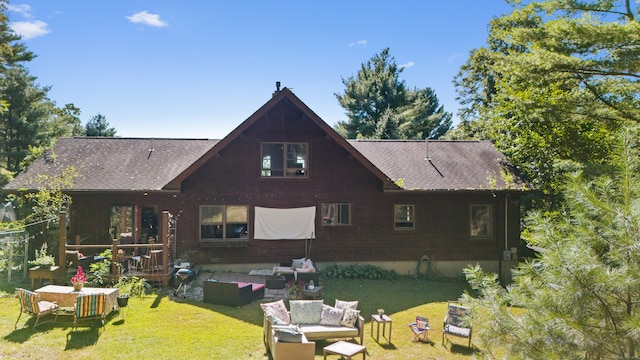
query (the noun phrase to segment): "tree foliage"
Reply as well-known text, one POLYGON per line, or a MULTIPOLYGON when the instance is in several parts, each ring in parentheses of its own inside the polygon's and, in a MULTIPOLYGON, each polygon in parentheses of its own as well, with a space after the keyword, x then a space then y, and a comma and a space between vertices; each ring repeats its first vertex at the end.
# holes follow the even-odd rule
POLYGON ((36 55, 27 49, 24 43, 20 42, 20 37, 9 27, 8 20, 5 14, 7 1, 0 0, 0 155, 0 171, 4 174, 12 174, 22 171, 30 161, 24 159, 37 148, 47 149, 58 138, 64 136, 79 135, 83 133, 78 116, 80 111, 71 104, 59 109, 48 97, 49 87, 42 87, 36 84, 36 77, 30 74, 25 64, 34 59, 36 55))
POLYGON ((457 75, 455 81, 460 100, 465 107, 460 112, 462 122, 455 131, 448 133, 447 138, 483 138, 492 140, 527 179, 552 198, 562 190, 561 173, 554 165, 560 160, 568 160, 596 166, 603 165, 611 149, 611 134, 628 121, 638 122, 640 118, 640 27, 637 17, 637 8, 633 9, 630 1, 599 0, 581 1, 572 0, 514 1, 513 13, 491 20, 489 37, 485 47, 473 50, 469 59, 457 75))
POLYGON ((534 212, 527 219, 526 240, 541 249, 540 257, 520 265, 514 273, 514 283, 506 289, 499 285, 496 275, 483 272, 478 266, 465 269, 467 280, 478 294, 476 298, 467 295, 465 300, 473 305, 480 322, 492 325, 473 329, 490 350, 497 345, 509 349, 509 358, 518 359, 637 359, 640 343, 640 251, 638 235, 640 231, 640 176, 637 132, 625 131, 610 161, 615 166, 611 175, 588 180, 580 171, 570 175, 565 193, 567 201, 565 210, 555 213, 534 212))
POLYGON ((356 77, 350 77, 342 80, 346 88, 344 94, 335 94, 340 104, 346 111, 349 120, 338 122, 335 129, 346 138, 409 139, 438 138, 451 128, 451 114, 444 111, 444 107, 440 105, 435 93, 431 88, 419 89, 407 89, 406 85, 399 77, 403 70, 390 55, 388 47, 379 54, 374 55, 367 63, 363 63, 356 77))
POLYGON ((108 122, 103 114, 97 114, 91 118, 85 126, 85 130, 86 136, 107 137, 116 137, 116 130, 112 127, 110 128, 108 122))

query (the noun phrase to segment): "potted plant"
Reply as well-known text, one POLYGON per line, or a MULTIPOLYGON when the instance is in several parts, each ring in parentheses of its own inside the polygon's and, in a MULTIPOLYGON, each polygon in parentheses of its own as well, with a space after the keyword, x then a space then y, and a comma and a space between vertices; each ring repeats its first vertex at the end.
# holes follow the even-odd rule
POLYGON ((150 287, 144 279, 133 276, 134 277, 121 277, 119 281, 114 286, 119 289, 119 294, 117 300, 119 307, 126 307, 128 304, 128 300, 130 296, 136 296, 140 297, 146 293, 148 287, 150 287))
POLYGON ((35 250, 35 259, 28 262, 30 265, 37 266, 41 269, 49 270, 51 267, 55 265, 55 258, 47 252, 48 248, 47 243, 43 243, 42 247, 41 247, 40 251, 35 250))
POLYGON ((77 272, 76 273, 71 279, 71 281, 73 285, 74 291, 80 291, 87 280, 86 275, 83 270, 82 266, 78 266, 77 272))

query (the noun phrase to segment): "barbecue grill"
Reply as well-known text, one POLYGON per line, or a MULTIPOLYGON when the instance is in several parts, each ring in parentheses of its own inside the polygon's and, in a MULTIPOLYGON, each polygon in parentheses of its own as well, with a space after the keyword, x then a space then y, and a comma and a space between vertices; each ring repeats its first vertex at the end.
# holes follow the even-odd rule
POLYGON ((183 289, 183 298, 186 298, 186 292, 188 284, 193 280, 195 276, 195 272, 191 269, 186 268, 182 268, 176 271, 176 277, 180 282, 179 286, 177 288, 174 293, 174 296, 177 296, 178 293, 181 288, 183 289))

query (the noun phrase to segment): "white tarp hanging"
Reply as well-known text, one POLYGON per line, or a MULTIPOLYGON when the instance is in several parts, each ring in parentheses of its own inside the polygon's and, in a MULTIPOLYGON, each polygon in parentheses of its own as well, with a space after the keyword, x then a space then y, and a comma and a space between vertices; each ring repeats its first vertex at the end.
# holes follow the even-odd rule
POLYGON ((280 209, 273 208, 255 207, 255 215, 254 238, 264 240, 304 239, 314 238, 315 229, 315 223, 316 207, 311 207, 280 209))

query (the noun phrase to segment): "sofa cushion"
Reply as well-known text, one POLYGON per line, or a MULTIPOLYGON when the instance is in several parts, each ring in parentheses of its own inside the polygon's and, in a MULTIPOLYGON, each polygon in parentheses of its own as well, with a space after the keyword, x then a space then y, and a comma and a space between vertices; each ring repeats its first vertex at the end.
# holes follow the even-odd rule
POLYGON ((343 317, 344 311, 343 309, 339 309, 327 305, 323 305, 320 323, 320 325, 337 326, 341 326, 341 321, 343 317))
POLYGON ((357 321, 359 316, 360 311, 358 310, 350 309, 346 309, 345 308, 343 317, 341 323, 342 326, 351 327, 355 327, 357 321))
POLYGON ((317 340, 332 339, 352 337, 359 337, 359 329, 354 327, 353 328, 349 327, 340 326, 340 327, 333 326, 319 325, 301 325, 300 328, 305 335, 308 340, 317 340))
MULTIPOLYGON (((272 308, 272 315, 276 317, 281 323, 288 324, 292 323, 290 317, 283 300, 273 302, 260 304, 263 311, 267 308, 272 308)), ((268 317, 267 311, 264 313, 268 317)))
POLYGON ((302 342, 303 332, 296 326, 289 325, 287 326, 273 326, 273 329, 278 339, 278 342, 283 342, 298 343, 302 342))
POLYGON ((340 309, 352 309, 357 310, 358 306, 358 301, 345 301, 337 299, 335 301, 335 306, 333 307, 340 309))
POLYGON ((294 324, 319 324, 321 319, 322 312, 323 300, 290 300, 289 302, 291 313, 290 321, 294 324))

